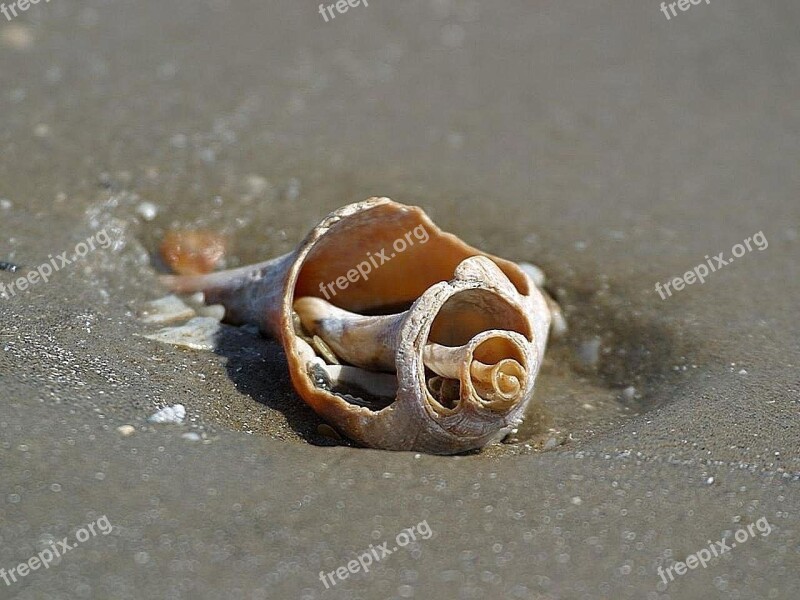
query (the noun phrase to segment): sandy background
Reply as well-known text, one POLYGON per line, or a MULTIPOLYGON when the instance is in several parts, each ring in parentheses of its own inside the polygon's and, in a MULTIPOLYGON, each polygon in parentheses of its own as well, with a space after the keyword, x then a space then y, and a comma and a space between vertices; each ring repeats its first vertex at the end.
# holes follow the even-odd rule
MULTIPOLYGON (((8 569, 105 513, 115 530, 81 544, 56 564, 8 587, 0 580, 0 598, 420 598, 621 599, 796 598, 800 592, 800 414, 800 328, 798 324, 800 192, 800 6, 791 1, 701 3, 667 22, 656 2, 371 1, 325 24, 314 3, 210 0, 54 2, 36 4, 11 23, 0 20, 0 257, 33 268, 105 227, 115 243, 58 272, 50 281, 0 303, 0 568, 8 569), (537 392, 559 444, 542 453, 541 422, 532 422, 518 443, 463 457, 434 457, 335 446, 316 432, 320 420, 294 396, 276 343, 229 331, 216 353, 176 349, 140 337, 153 329, 136 317, 145 302, 162 296, 152 258, 160 236, 169 227, 201 226, 224 232, 234 240, 229 265, 246 264, 288 251, 327 211, 376 194, 424 207, 440 226, 493 253, 542 265, 570 320, 570 337, 553 347, 537 392), (317 577, 425 519, 435 534, 327 591, 317 577), (656 572, 763 516, 773 528, 665 587, 656 572), (663 301, 654 287, 761 231, 770 244, 663 301), (187 406, 187 425, 156 428, 145 421, 159 407, 179 402, 187 406), (599 339, 598 363, 585 365, 585 347, 599 339), (158 206, 151 222, 137 212, 143 201, 158 206), (128 438, 116 431, 123 424, 137 428, 128 438)), ((6 285, 18 275, 0 272, 6 285)))

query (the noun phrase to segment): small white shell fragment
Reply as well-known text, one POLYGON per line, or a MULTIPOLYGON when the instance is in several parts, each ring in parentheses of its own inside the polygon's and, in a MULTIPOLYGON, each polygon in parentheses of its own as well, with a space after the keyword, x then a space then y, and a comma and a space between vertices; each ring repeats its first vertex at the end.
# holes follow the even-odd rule
POLYGON ((186 432, 181 435, 181 438, 190 441, 200 441, 201 437, 198 433, 194 432, 186 432))
POLYGON ((259 175, 252 174, 246 177, 245 182, 248 192, 255 196, 260 195, 266 191, 270 186, 269 180, 259 175))
POLYGON ((568 329, 567 321, 562 312, 560 305, 548 295, 544 296, 551 314, 551 334, 555 339, 563 337, 566 333, 568 329))
POLYGON ((195 311, 187 305, 175 295, 169 295, 162 298, 146 303, 141 313, 141 319, 145 322, 159 324, 188 319, 195 316, 195 311))
POLYGON ((30 48, 34 42, 34 38, 32 29, 25 25, 19 24, 5 25, 0 32, 0 43, 4 46, 16 50, 24 50, 30 48))
POLYGON ((135 429, 133 426, 126 424, 116 428, 117 432, 121 434, 122 436, 127 437, 135 433, 135 429))
POLYGON ((224 306, 219 304, 203 306, 197 309, 197 314, 200 316, 212 318, 218 321, 222 321, 225 316, 226 310, 224 306))
POLYGON ((205 301, 205 294, 202 292, 197 292, 187 297, 188 301, 194 304, 203 305, 205 301))
POLYGON ((567 323, 562 313, 560 311, 552 313, 552 327, 551 331, 555 339, 562 337, 567 331, 568 329, 567 323))
POLYGON ((158 213, 158 207, 154 204, 150 202, 143 202, 137 206, 136 212, 146 221, 150 221, 154 220, 158 213))
POLYGON ((144 335, 145 338, 164 343, 172 344, 198 350, 213 350, 218 332, 220 331, 221 325, 216 319, 209 317, 196 317, 180 327, 167 327, 153 334, 144 335))
POLYGON ((531 279, 537 287, 541 288, 545 285, 546 279, 545 275, 542 269, 537 266, 527 262, 519 262, 518 265, 531 279))
POLYGON ((166 407, 159 410, 148 418, 148 422, 159 424, 182 424, 185 417, 185 407, 181 404, 177 404, 172 406, 166 407))

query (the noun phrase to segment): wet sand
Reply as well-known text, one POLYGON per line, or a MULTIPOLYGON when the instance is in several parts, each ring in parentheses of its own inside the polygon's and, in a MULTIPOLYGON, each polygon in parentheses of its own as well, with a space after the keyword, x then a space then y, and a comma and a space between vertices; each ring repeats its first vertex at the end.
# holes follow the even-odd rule
MULTIPOLYGON (((115 530, 81 544, 53 565, 0 588, 0 598, 649 598, 795 598, 800 593, 798 524, 800 464, 800 327, 798 321, 800 222, 797 6, 790 1, 702 3, 668 21, 653 2, 565 2, 370 2, 326 23, 311 4, 177 0, 173 2, 39 3, 11 23, 0 17, 0 258, 32 269, 104 229, 115 242, 55 272, 50 281, 0 301, 0 565, 7 570, 105 513, 115 530), (424 207, 439 226, 492 253, 541 266, 571 325, 568 337, 552 346, 537 386, 537 409, 512 442, 457 458, 383 452, 340 444, 318 434, 320 419, 293 394, 278 343, 227 328, 215 353, 173 348, 141 337, 157 329, 137 317, 146 302, 162 296, 154 253, 165 230, 203 226, 231 238, 230 267, 285 253, 330 210, 375 194, 424 207), (326 590, 318 577, 425 519, 434 533, 326 590), (664 586, 658 572, 764 516, 772 528, 664 586), (760 232, 769 242, 663 301, 654 288, 760 232), (185 426, 151 426, 146 417, 175 402, 188 408, 185 426), (150 221, 143 202, 158 208, 150 221)), ((21 274, 0 272, 0 283, 9 284, 21 274)))

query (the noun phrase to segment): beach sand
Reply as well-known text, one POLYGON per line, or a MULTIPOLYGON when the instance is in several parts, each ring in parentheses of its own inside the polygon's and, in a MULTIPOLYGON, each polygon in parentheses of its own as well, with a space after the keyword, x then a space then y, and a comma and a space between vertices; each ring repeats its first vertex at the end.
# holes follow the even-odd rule
POLYGON ((465 0, 369 2, 326 23, 313 4, 223 0, 125 1, 36 4, 10 24, 0 18, 0 259, 23 265, 16 273, 0 272, 5 285, 104 229, 113 241, 0 303, 0 567, 10 569, 104 514, 114 530, 81 543, 55 563, 0 587, 0 598, 608 599, 795 598, 800 594, 800 326, 798 320, 800 229, 799 7, 793 1, 701 3, 667 21, 656 3, 624 1, 479 3, 465 0), (227 327, 214 353, 172 347, 141 337, 159 328, 138 318, 145 303, 168 293, 158 283, 158 240, 171 228, 206 228, 229 236, 228 267, 287 253, 328 211, 376 195, 423 207, 440 227, 493 254, 541 266, 570 323, 570 335, 552 346, 537 386, 537 408, 512 442, 455 458, 368 450, 320 436, 320 420, 292 391, 279 344, 227 327), (368 549, 425 520, 433 532, 326 589, 318 573, 334 571, 368 549), (664 300, 654 289, 761 231, 768 242, 664 300), (719 558, 664 583, 658 572, 764 517, 771 524, 719 558), (146 417, 176 402, 187 408, 184 426, 152 425, 146 417))

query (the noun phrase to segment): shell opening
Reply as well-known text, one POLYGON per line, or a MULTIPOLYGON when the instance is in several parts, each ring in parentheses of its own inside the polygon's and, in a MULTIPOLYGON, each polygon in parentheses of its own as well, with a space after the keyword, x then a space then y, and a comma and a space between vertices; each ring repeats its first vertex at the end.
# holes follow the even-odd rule
POLYGON ((504 298, 491 291, 483 289, 470 289, 458 293, 449 298, 440 309, 432 324, 428 340, 446 346, 460 346, 466 344, 478 334, 485 331, 496 329, 517 332, 529 341, 533 341, 533 332, 519 307, 514 305, 504 298))
MULTIPOLYGON (((441 307, 433 320, 428 338, 421 351, 429 407, 440 416, 450 415, 460 410, 464 401, 474 406, 502 413, 511 410, 523 399, 528 375, 522 339, 533 340, 530 325, 514 302, 492 290, 478 288, 460 291, 449 298, 441 307)), ((330 391, 348 396, 355 393, 384 397, 380 405, 385 405, 385 393, 375 394, 376 389, 386 390, 388 386, 380 385, 371 377, 372 373, 381 372, 394 375, 397 371, 396 359, 398 326, 408 313, 377 316, 368 316, 348 311, 313 295, 294 300, 295 333, 305 338, 319 356, 330 365, 340 363, 348 368, 336 373, 342 376, 330 391)))

